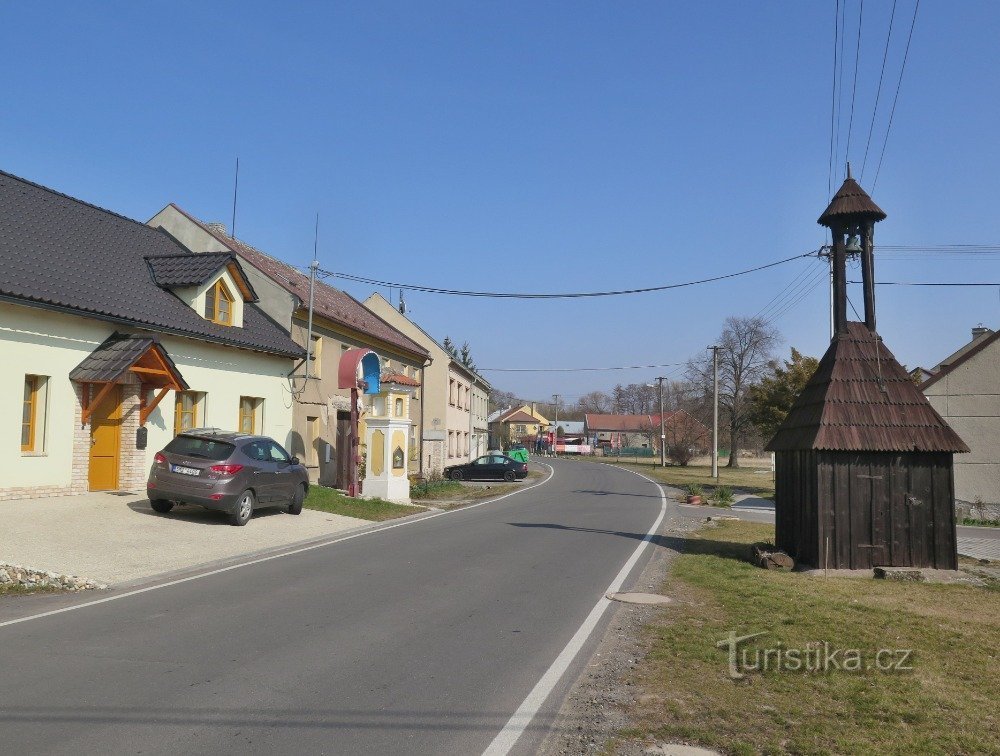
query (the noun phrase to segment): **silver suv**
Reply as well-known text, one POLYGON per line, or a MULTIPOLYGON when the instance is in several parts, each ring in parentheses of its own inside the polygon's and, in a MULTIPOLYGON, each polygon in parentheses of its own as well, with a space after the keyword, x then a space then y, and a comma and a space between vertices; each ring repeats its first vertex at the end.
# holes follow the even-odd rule
POLYGON ((255 509, 270 507, 285 507, 290 514, 297 515, 301 512, 309 484, 308 473, 298 459, 269 437, 226 432, 213 429, 198 429, 179 434, 161 451, 155 455, 147 483, 147 493, 153 510, 160 513, 168 513, 176 503, 196 504, 209 509, 227 512, 233 525, 242 526, 249 521, 255 509))

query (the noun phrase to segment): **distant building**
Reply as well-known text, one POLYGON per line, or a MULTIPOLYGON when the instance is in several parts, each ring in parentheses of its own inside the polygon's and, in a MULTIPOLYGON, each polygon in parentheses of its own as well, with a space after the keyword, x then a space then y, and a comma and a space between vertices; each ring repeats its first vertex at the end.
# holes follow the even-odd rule
POLYGON ((958 456, 954 459, 955 495, 961 506, 979 502, 996 505, 1000 502, 1000 331, 993 331, 980 325, 972 329, 970 341, 929 371, 930 376, 919 386, 930 403, 970 447, 970 453, 958 456))

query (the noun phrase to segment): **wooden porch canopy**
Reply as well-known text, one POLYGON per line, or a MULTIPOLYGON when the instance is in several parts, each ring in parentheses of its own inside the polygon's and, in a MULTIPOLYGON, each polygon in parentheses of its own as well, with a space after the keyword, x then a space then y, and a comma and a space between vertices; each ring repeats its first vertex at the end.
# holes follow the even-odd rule
POLYGON ((115 332, 70 372, 70 379, 79 383, 100 385, 100 389, 92 401, 88 390, 84 392, 81 418, 84 423, 89 421, 93 408, 98 406, 114 385, 140 383, 143 389, 159 389, 151 402, 145 403, 145 391, 141 392, 140 425, 144 425, 149 415, 170 390, 182 391, 189 389, 177 367, 159 342, 153 337, 123 334, 115 332))

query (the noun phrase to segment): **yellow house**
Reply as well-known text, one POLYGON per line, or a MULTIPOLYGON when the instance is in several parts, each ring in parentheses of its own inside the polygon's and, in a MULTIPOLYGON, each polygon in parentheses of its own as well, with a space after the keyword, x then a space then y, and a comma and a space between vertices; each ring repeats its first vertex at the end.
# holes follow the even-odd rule
POLYGON ((527 404, 517 408, 512 408, 498 418, 497 423, 500 427, 500 437, 506 437, 518 442, 526 438, 532 438, 538 434, 546 432, 551 423, 533 406, 527 404))

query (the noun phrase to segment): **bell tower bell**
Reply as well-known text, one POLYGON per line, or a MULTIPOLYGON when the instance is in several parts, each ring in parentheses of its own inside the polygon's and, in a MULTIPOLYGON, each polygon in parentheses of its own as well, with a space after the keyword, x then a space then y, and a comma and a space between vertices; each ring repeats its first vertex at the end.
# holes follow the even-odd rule
POLYGON ((834 337, 847 331, 847 293, 846 262, 848 257, 859 256, 861 260, 864 297, 864 314, 865 324, 872 333, 876 330, 873 243, 874 224, 888 217, 853 178, 848 163, 847 168, 847 177, 827 208, 817 222, 831 229, 833 240, 833 305, 834 337))

